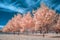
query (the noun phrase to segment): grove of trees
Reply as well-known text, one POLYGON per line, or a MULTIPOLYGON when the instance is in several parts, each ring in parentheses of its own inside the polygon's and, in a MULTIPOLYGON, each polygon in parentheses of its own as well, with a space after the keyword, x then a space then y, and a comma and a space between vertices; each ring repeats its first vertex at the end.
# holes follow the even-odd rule
POLYGON ((14 15, 14 17, 10 20, 8 22, 5 26, 2 31, 5 32, 21 32, 22 33, 26 31, 34 32, 39 31, 42 33, 45 33, 53 31, 56 32, 60 32, 60 14, 56 13, 54 10, 50 9, 44 5, 40 5, 42 6, 33 13, 34 16, 32 17, 29 11, 27 14, 26 14, 22 16, 21 14, 14 15))

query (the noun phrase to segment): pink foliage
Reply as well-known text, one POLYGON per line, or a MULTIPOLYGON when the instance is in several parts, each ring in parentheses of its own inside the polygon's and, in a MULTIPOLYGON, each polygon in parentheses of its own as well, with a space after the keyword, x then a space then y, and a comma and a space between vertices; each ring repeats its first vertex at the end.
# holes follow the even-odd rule
POLYGON ((45 31, 49 30, 53 29, 56 30, 60 30, 60 16, 56 24, 54 23, 55 21, 53 20, 56 20, 58 14, 56 14, 56 12, 51 9, 50 9, 44 5, 40 5, 42 6, 37 10, 36 11, 35 13, 34 11, 34 17, 31 17, 31 16, 30 12, 29 12, 22 17, 22 15, 18 14, 16 15, 10 20, 8 22, 5 26, 2 31, 5 32, 19 32, 17 31, 22 32, 23 32, 27 30, 34 31, 32 30, 36 31, 40 30, 38 31, 45 31), (56 25, 54 27, 51 25, 56 25), (48 26, 47 27, 47 25, 48 25, 48 26), (50 29, 50 28, 51 28, 52 29, 50 29))

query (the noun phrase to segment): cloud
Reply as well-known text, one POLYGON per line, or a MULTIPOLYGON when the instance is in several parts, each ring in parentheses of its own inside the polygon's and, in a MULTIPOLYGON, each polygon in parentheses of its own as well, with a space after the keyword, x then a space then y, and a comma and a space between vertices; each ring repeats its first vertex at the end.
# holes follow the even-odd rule
POLYGON ((2 25, 0 25, 0 29, 1 31, 4 26, 2 25))

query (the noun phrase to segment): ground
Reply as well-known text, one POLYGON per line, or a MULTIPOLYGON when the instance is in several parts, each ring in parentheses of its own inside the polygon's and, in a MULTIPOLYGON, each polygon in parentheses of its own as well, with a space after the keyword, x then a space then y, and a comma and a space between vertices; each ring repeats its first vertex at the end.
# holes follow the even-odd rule
POLYGON ((17 35, 19 34, 0 34, 0 40, 60 40, 60 34, 45 34, 44 38, 42 35, 44 34, 34 35, 29 35, 23 34, 25 35, 21 34, 17 35), (54 38, 53 36, 58 36, 54 38))

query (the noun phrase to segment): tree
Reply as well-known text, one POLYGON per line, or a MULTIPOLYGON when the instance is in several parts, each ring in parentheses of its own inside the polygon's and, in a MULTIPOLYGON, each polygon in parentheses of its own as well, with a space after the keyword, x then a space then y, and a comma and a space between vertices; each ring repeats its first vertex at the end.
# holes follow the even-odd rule
POLYGON ((9 21, 2 30, 4 32, 10 32, 11 30, 11 26, 10 28, 11 24, 11 20, 9 20, 9 21))
POLYGON ((53 30, 57 33, 60 33, 60 15, 59 15, 56 26, 53 28, 56 30, 53 30))
POLYGON ((31 15, 29 11, 26 15, 25 14, 21 21, 21 27, 23 27, 24 32, 25 30, 29 30, 29 28, 31 32, 31 30, 34 26, 33 17, 32 19, 31 15))
POLYGON ((43 32, 43 31, 47 32, 49 29, 49 24, 50 26, 52 22, 53 23, 57 15, 56 12, 51 9, 48 9, 48 7, 46 7, 43 3, 39 9, 38 9, 34 15, 35 27, 36 30, 40 30, 43 32), (39 29, 39 28, 40 28, 41 29, 39 29))

